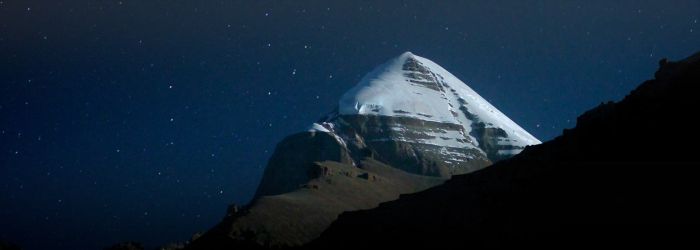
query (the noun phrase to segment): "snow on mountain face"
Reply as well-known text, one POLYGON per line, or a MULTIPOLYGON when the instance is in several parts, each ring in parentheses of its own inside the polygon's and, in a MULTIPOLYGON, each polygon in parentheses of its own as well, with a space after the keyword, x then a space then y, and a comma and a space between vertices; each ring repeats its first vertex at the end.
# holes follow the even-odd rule
MULTIPOLYGON (((413 161, 422 161, 423 168, 437 161, 448 164, 462 163, 479 158, 485 161, 493 162, 517 154, 526 146, 541 143, 539 141, 511 120, 456 77, 440 66, 430 60, 406 52, 398 57, 378 67, 367 75, 353 88, 343 95, 339 102, 338 110, 320 122, 314 124, 310 130, 331 133, 342 145, 353 144, 360 148, 366 148, 384 150, 387 145, 378 145, 387 142, 401 142, 410 144, 410 153, 415 155, 413 161)), ((404 145, 397 147, 403 149, 404 145)))
POLYGON ((536 144, 540 142, 494 107, 459 79, 443 68, 430 60, 415 55, 410 52, 405 52, 400 56, 374 70, 363 78, 359 84, 344 94, 339 103, 339 114, 355 114, 411 117, 425 120, 459 124, 463 125, 468 129, 472 120, 457 110, 464 107, 490 127, 498 127, 511 134, 511 143, 521 146, 536 144))

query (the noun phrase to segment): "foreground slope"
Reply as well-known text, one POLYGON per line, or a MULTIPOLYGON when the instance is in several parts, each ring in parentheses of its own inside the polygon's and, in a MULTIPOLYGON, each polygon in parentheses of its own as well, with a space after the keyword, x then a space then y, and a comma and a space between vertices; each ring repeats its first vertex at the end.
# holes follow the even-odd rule
POLYGON ((444 182, 444 178, 415 175, 405 172, 366 157, 355 166, 332 161, 315 162, 309 169, 313 179, 294 191, 277 195, 259 197, 246 208, 240 209, 232 208, 222 222, 190 245, 187 249, 218 249, 280 247, 298 245, 308 242, 317 237, 333 222, 342 211, 350 211, 375 207, 381 202, 397 199, 400 194, 421 191, 444 182))
POLYGON ((382 204, 376 209, 343 213, 321 237, 308 246, 314 248, 343 247, 412 246, 438 247, 541 246, 593 246, 697 243, 696 238, 700 221, 700 206, 697 201, 700 190, 700 162, 697 156, 699 134, 695 131, 696 117, 700 101, 698 97, 700 80, 700 53, 685 60, 668 64, 664 59, 653 80, 645 82, 618 103, 605 103, 581 115, 574 129, 564 131, 563 135, 551 141, 525 149, 521 154, 474 173, 454 177, 442 185, 419 193, 404 195, 398 200, 382 204))

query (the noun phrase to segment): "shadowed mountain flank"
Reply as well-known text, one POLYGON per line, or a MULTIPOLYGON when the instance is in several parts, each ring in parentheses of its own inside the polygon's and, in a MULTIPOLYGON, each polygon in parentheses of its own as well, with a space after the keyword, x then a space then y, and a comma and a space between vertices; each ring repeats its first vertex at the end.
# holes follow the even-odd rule
POLYGON ((700 206, 695 199, 700 191, 697 151, 700 135, 693 131, 700 100, 697 96, 700 82, 700 53, 677 62, 662 61, 654 79, 644 82, 621 101, 604 103, 580 116, 575 128, 566 130, 561 136, 540 145, 527 147, 521 154, 470 174, 454 176, 444 184, 418 193, 402 195, 400 199, 384 203, 374 209, 343 213, 321 237, 306 247, 313 248, 340 247, 355 248, 384 246, 401 247, 461 247, 536 246, 636 246, 694 244, 700 221, 700 206))

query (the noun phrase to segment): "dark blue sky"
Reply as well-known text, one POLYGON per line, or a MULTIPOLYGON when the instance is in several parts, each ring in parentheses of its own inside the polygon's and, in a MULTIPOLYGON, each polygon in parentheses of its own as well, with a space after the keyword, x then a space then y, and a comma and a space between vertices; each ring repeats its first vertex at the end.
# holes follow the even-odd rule
POLYGON ((553 139, 563 128, 573 126, 577 115, 603 101, 620 99, 643 80, 651 78, 660 58, 680 59, 700 49, 700 1, 494 1, 471 1, 457 4, 452 1, 346 1, 338 4, 325 1, 198 1, 24 1, 0 0, 0 226, 0 240, 16 242, 28 249, 95 249, 123 240, 137 240, 151 246, 189 238, 194 232, 208 229, 222 217, 229 202, 246 203, 252 195, 275 144, 284 137, 304 128, 334 107, 339 97, 375 66, 407 50, 437 62, 464 81, 512 119, 541 140, 553 139))

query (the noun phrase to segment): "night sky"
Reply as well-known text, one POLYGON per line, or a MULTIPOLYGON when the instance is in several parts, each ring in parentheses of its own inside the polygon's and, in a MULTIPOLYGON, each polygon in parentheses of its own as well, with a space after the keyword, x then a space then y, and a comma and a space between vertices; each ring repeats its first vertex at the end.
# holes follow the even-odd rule
POLYGON ((448 1, 351 1, 342 4, 325 1, 186 1, 0 1, 0 240, 14 242, 28 249, 98 249, 120 241, 135 240, 150 246, 189 239, 193 233, 210 228, 223 217, 228 203, 246 204, 253 194, 276 143, 288 135, 302 130, 335 107, 340 96, 375 66, 406 51, 431 59, 456 75, 521 126, 543 141, 554 138, 563 128, 572 127, 578 114, 604 101, 620 99, 641 82, 652 77, 660 58, 681 59, 700 49, 700 1, 470 1, 458 4, 448 1))

